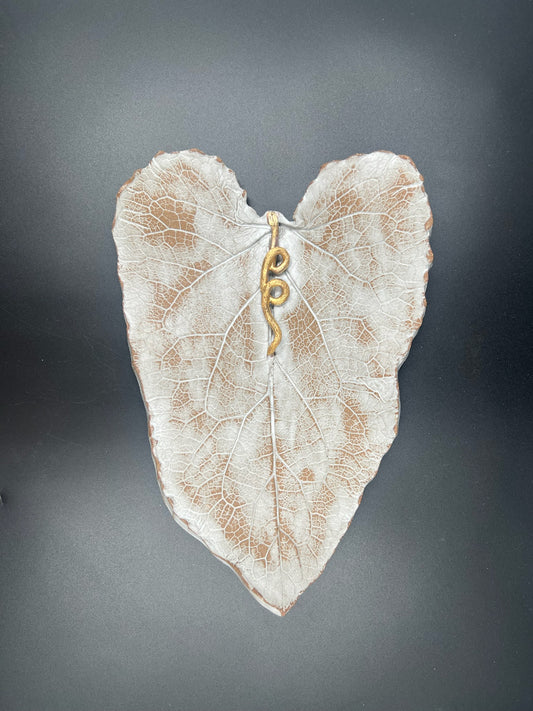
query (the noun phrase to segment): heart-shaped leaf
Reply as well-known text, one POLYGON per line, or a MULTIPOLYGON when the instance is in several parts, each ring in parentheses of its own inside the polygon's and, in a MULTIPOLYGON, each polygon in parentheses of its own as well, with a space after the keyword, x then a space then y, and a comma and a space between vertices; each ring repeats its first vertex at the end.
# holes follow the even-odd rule
POLYGON ((421 177, 410 159, 387 152, 358 155, 324 166, 298 206, 291 222, 277 212, 258 217, 232 173, 219 159, 194 150, 170 154, 160 153, 119 191, 114 229, 132 358, 148 413, 151 444, 161 491, 175 519, 235 570, 254 596, 271 611, 284 615, 304 589, 318 577, 352 519, 367 483, 373 478, 396 433, 399 410, 397 372, 422 321, 425 305, 424 294, 431 257, 428 240, 432 219, 421 177), (282 342, 273 344, 272 322, 278 323, 282 342))

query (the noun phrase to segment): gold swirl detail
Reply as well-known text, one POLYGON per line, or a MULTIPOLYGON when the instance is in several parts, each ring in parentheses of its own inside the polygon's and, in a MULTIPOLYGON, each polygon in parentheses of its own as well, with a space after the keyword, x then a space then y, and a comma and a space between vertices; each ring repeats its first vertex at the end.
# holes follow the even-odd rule
POLYGON ((281 340, 282 335, 280 326, 273 317, 271 306, 278 306, 284 303, 288 298, 290 291, 288 284, 279 278, 268 279, 270 273, 278 275, 285 271, 289 265, 290 258, 288 252, 283 248, 277 245, 277 240, 279 232, 279 226, 277 214, 271 211, 267 215, 268 222, 271 228, 271 244, 270 249, 264 259, 261 272, 260 286, 262 298, 262 307, 265 318, 273 332, 274 337, 267 350, 267 355, 273 355, 281 340), (281 293, 274 297, 271 291, 277 287, 281 289, 281 293))

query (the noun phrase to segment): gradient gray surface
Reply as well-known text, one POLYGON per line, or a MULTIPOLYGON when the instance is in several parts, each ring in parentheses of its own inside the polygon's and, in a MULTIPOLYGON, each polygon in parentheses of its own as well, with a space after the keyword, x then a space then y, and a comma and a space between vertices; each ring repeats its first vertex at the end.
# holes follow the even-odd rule
POLYGON ((524 711, 532 707, 531 423, 531 299, 532 5, 528 2, 430 2, 419 0, 344 2, 56 2, 9 0, 2 7, 2 242, 3 408, 0 525, 0 708, 4 711, 205 711, 322 710, 524 711), (161 499, 150 454, 144 409, 129 359, 111 229, 117 189, 158 151, 194 147, 219 155, 236 174, 258 214, 274 208, 289 216, 323 162, 382 148, 410 155, 424 175, 435 219, 427 314, 400 376, 402 411, 398 436, 326 570, 283 620, 260 607, 231 571, 173 522, 161 499))

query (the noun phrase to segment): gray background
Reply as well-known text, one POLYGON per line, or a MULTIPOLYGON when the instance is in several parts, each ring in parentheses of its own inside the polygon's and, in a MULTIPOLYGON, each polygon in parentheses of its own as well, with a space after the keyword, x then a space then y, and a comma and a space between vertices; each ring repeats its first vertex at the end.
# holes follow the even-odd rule
POLYGON ((2 241, 3 407, 0 527, 0 708, 7 710, 183 711, 342 710, 523 711, 533 707, 531 677, 531 394, 531 299, 532 3, 522 1, 226 2, 56 2, 8 0, 2 8, 2 241), (435 218, 427 315, 400 376, 402 411, 399 434, 325 572, 283 620, 262 609, 231 571, 173 522, 159 494, 149 448, 144 410, 129 360, 111 228, 117 189, 158 151, 193 147, 219 155, 236 173, 258 213, 275 208, 289 216, 323 162, 381 148, 411 155, 424 175, 435 218))

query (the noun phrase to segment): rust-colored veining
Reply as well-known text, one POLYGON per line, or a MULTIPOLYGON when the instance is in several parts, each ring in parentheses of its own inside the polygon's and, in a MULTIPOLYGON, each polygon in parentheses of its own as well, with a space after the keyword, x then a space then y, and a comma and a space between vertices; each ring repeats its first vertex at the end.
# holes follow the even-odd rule
POLYGON ((143 218, 142 222, 146 229, 144 238, 147 243, 153 246, 160 246, 164 245, 169 248, 177 248, 189 250, 194 247, 197 239, 195 226, 196 208, 183 201, 163 198, 160 205, 151 209, 149 205, 145 206, 150 210, 143 218))
POLYGON ((424 316, 427 273, 432 257, 427 235, 433 221, 420 175, 410 159, 384 151, 326 163, 296 209, 292 223, 273 211, 264 222, 246 202, 246 193, 220 159, 195 150, 158 154, 147 168, 136 172, 119 192, 114 229, 132 360, 148 412, 150 438, 160 489, 174 518, 232 568, 260 603, 284 616, 304 589, 320 574, 361 500, 363 489, 376 473, 379 461, 397 433, 398 409, 397 371, 424 316), (266 244, 268 225, 271 229, 270 251, 266 244))

